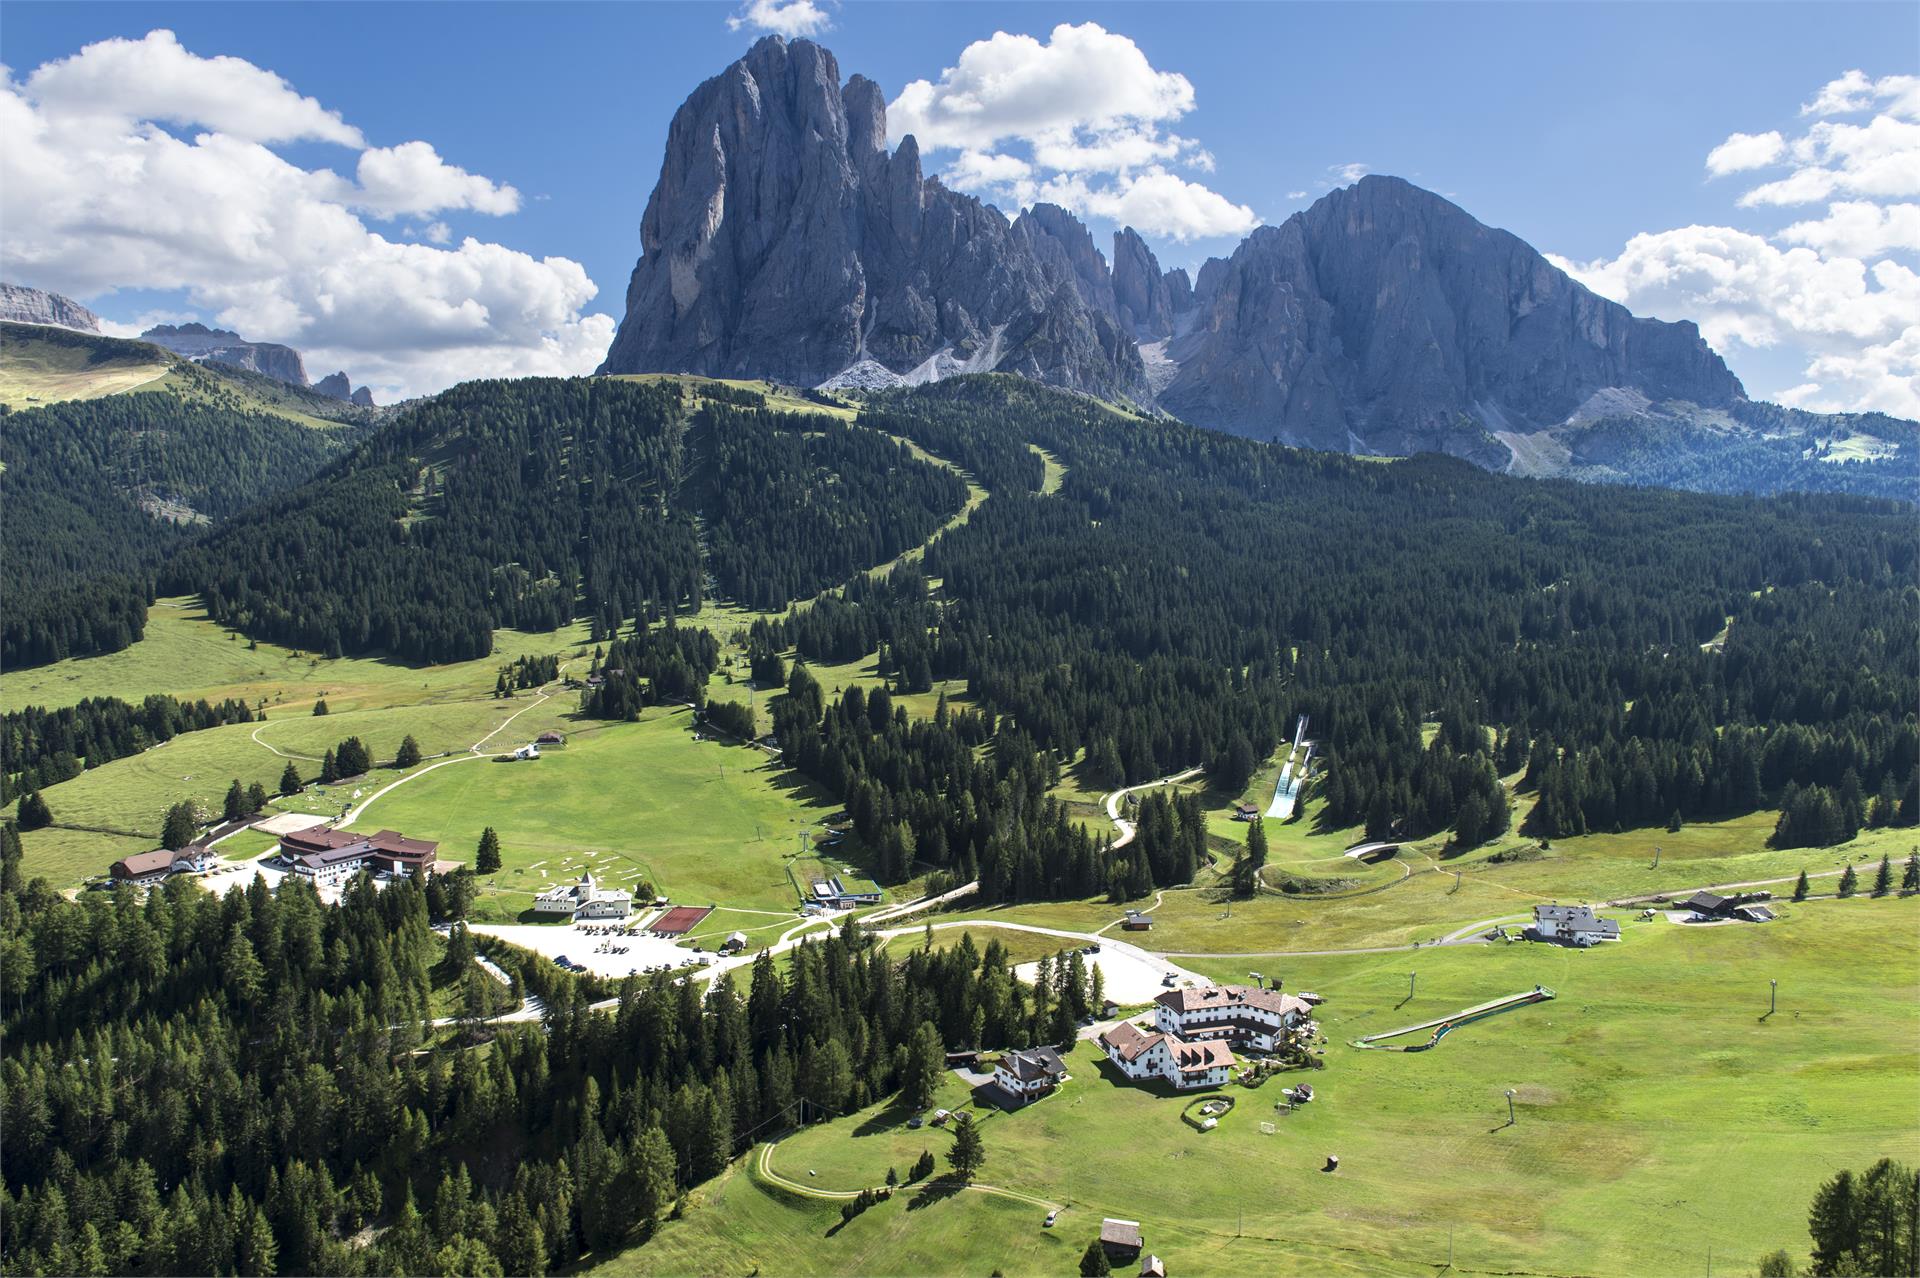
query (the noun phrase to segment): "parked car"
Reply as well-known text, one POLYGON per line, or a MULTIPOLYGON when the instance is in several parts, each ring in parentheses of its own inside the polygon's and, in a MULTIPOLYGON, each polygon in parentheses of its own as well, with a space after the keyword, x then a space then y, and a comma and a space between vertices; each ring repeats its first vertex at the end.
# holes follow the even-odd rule
POLYGON ((1053 1227, 1060 1213, 1060 1209, 1052 1209, 1046 1216, 1044 1222, 1044 1227, 1049 1228, 1053 1227))

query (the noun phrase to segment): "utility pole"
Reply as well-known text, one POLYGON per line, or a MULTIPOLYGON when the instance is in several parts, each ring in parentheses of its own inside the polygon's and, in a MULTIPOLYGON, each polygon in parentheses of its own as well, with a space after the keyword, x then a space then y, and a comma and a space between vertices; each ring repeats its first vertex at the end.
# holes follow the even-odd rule
POLYGON ((1414 998, 1417 976, 1417 972, 1409 972, 1409 989, 1408 1002, 1414 998))
POLYGON ((1773 1015, 1777 1006, 1777 993, 1778 979, 1770 979, 1770 995, 1769 1018, 1773 1015))
POLYGON ((1661 850, 1660 846, 1656 844, 1655 853, 1651 868, 1657 869, 1659 865, 1661 850))
POLYGON ((1510 1088, 1505 1090, 1505 1095, 1508 1101, 1509 1107, 1509 1126, 1515 1125, 1516 1119, 1514 1104, 1516 1094, 1515 1090, 1510 1088))
POLYGON ((1448 1250, 1447 1269, 1452 1270, 1454 1260, 1453 1237, 1453 1231, 1450 1227, 1448 1235, 1448 1250))

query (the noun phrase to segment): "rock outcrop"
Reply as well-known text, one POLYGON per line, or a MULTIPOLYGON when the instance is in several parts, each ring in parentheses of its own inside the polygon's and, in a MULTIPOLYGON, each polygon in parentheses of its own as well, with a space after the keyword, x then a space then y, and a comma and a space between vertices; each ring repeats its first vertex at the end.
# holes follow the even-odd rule
POLYGON ((923 176, 917 145, 910 136, 888 153, 884 96, 876 84, 856 75, 842 88, 834 56, 811 41, 767 37, 721 74, 699 86, 673 117, 660 175, 641 222, 642 255, 628 284, 626 313, 601 372, 673 371, 718 376, 765 376, 805 385, 925 381, 959 371, 1003 371, 1110 398, 1144 400, 1149 394, 1138 351, 1109 310, 1089 301, 1068 226, 1018 228, 996 209, 923 176))
POLYGON ((1565 420, 1598 392, 1616 387, 1655 401, 1681 400, 1714 408, 1745 400, 1743 387, 1691 324, 1642 319, 1580 286, 1516 236, 1483 225, 1443 198, 1395 178, 1369 176, 1278 225, 1256 229, 1223 266, 1202 268, 1194 328, 1168 348, 1180 370, 1159 395, 1162 407, 1197 424, 1322 448, 1402 454, 1425 450, 1452 452, 1491 465, 1505 465, 1509 454, 1494 432, 1523 432, 1565 420))
POLYGON ((99 317, 85 307, 62 295, 34 288, 0 282, 0 320, 55 326, 98 335, 101 331, 99 317))
POLYGON ((300 352, 282 344, 246 341, 233 331, 211 328, 195 321, 182 325, 163 325, 151 328, 141 335, 142 339, 197 361, 217 363, 257 373, 303 388, 309 385, 300 352))
POLYGON ((312 389, 319 394, 344 401, 351 401, 353 391, 350 381, 344 371, 337 371, 312 384, 312 389))

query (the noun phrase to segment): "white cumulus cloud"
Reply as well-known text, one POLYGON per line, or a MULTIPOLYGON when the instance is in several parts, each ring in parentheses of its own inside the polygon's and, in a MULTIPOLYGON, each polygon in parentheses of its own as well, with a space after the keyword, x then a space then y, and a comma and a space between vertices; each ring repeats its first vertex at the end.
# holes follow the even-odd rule
POLYGON ((1646 315, 1698 321, 1704 336, 1738 367, 1742 349, 1787 352, 1803 366, 1803 381, 1785 388, 1749 387, 1760 396, 1820 411, 1879 410, 1920 419, 1920 276, 1911 264, 1920 244, 1920 131, 1920 76, 1871 77, 1855 69, 1827 83, 1800 110, 1813 120, 1795 137, 1777 131, 1732 134, 1705 158, 1710 176, 1749 172, 1757 183, 1737 197, 1740 209, 1780 209, 1825 203, 1825 214, 1805 216, 1771 233, 1728 226, 1695 226, 1635 235, 1616 256, 1583 263, 1554 260, 1590 287, 1646 315))
POLYGON ((1046 199, 1080 213, 1122 221, 1144 232, 1183 241, 1198 237, 1245 233, 1259 223, 1252 210, 1174 172, 1178 168, 1210 173, 1213 155, 1166 127, 1195 108, 1195 90, 1185 75, 1157 70, 1132 40, 1089 22, 1057 25, 1044 42, 1031 35, 1000 32, 966 47, 936 81, 915 80, 888 107, 889 132, 894 143, 911 133, 924 153, 957 152, 941 176, 952 186, 1023 205, 1046 199))
POLYGON ((791 38, 816 34, 830 26, 830 15, 811 0, 750 0, 726 20, 729 30, 747 30, 773 33, 791 38))
POLYGON ((613 319, 583 312, 598 290, 578 263, 559 257, 537 257, 455 233, 440 219, 415 232, 432 243, 397 243, 363 221, 458 211, 501 216, 519 209, 518 191, 447 162, 425 141, 369 148, 361 132, 272 73, 233 57, 198 57, 158 30, 141 40, 108 40, 36 69, 21 82, 0 75, 0 221, 7 227, 0 258, 6 277, 93 300, 122 289, 179 290, 213 322, 256 340, 282 341, 302 349, 313 374, 342 368, 386 398, 429 392, 472 376, 583 373, 596 366, 612 337, 613 319), (298 139, 350 147, 353 177, 293 163, 272 145, 298 139))
POLYGON ((1767 166, 1778 160, 1785 153, 1786 143, 1778 130, 1759 134, 1734 133, 1709 153, 1706 159, 1706 167, 1711 175, 1720 176, 1767 166))

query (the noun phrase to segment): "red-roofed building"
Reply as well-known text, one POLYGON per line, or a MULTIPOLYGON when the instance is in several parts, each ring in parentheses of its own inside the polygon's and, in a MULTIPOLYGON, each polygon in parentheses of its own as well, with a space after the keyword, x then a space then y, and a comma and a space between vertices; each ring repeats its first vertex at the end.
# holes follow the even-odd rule
POLYGON ((318 825, 281 836, 280 855, 291 873, 313 880, 318 885, 337 885, 363 870, 402 877, 431 872, 436 863, 437 842, 408 838, 393 830, 382 830, 371 836, 318 825))
POLYGON ((1160 1032, 1189 1040, 1226 1039, 1253 1050, 1271 1052, 1287 1030, 1296 1027, 1311 1015, 1311 1005, 1294 996, 1262 988, 1233 985, 1168 990, 1155 997, 1155 1025, 1160 1032))
POLYGON ((1102 1034, 1098 1042, 1110 1061, 1128 1078, 1138 1080, 1159 1078, 1182 1090, 1227 1084, 1235 1059, 1227 1043, 1220 1041, 1191 1042, 1165 1033, 1144 1031, 1129 1022, 1121 1022, 1102 1034))

